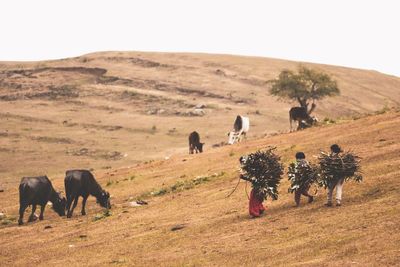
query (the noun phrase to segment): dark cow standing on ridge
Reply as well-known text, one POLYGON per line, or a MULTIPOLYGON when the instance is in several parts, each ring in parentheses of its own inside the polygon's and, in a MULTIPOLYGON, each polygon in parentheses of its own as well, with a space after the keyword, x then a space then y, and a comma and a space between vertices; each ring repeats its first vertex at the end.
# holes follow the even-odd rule
POLYGON ((111 208, 110 199, 110 194, 104 190, 102 188, 97 182, 91 172, 87 170, 68 170, 64 181, 67 199, 67 218, 71 218, 74 210, 77 205, 79 196, 83 197, 81 214, 86 216, 85 207, 87 198, 91 195, 96 197, 98 203, 103 207, 108 209, 111 208), (72 201, 74 201, 72 208, 71 207, 72 201))
POLYGON ((18 222, 21 226, 23 223, 23 216, 26 209, 29 205, 32 205, 32 211, 30 216, 27 222, 31 222, 35 220, 35 216, 36 206, 40 204, 41 208, 39 220, 43 220, 43 215, 47 202, 51 201, 53 210, 57 212, 61 216, 65 215, 66 198, 61 198, 60 194, 55 191, 50 180, 49 180, 47 176, 40 176, 38 177, 22 177, 19 187, 19 195, 20 201, 19 218, 18 222))
POLYGON ((195 131, 189 135, 189 154, 193 154, 195 150, 197 154, 198 153, 202 153, 203 151, 203 145, 205 144, 200 142, 200 138, 199 134, 195 131))
POLYGON ((313 104, 311 109, 309 110, 311 111, 307 111, 307 107, 292 107, 289 112, 290 126, 290 131, 292 131, 292 121, 296 121, 298 122, 298 126, 297 130, 305 128, 312 125, 316 122, 316 118, 311 116, 310 115, 310 114, 315 107, 315 104, 313 104))

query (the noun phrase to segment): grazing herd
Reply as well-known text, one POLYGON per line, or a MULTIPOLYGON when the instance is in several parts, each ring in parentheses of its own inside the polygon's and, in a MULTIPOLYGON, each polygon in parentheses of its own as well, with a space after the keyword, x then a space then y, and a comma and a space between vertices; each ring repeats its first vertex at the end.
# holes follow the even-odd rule
MULTIPOLYGON (((99 185, 90 171, 86 170, 67 170, 64 182, 66 198, 62 197, 60 193, 55 191, 50 180, 47 176, 29 177, 23 177, 20 183, 19 190, 20 204, 18 225, 23 225, 23 215, 28 206, 32 206, 32 210, 28 222, 36 220, 35 210, 38 204, 41 208, 40 213, 39 220, 43 220, 45 207, 51 201, 53 210, 60 216, 65 216, 65 211, 67 211, 67 218, 71 218, 74 210, 77 206, 79 197, 82 197, 82 205, 81 214, 86 215, 85 207, 87 199, 90 195, 94 196, 100 206, 109 209, 111 208, 110 199, 110 194, 99 185)), ((233 144, 242 140, 248 132, 250 127, 250 121, 248 117, 237 115, 233 126, 233 130, 228 133, 228 144, 233 144)), ((298 121, 298 130, 312 125, 317 121, 304 107, 294 107, 289 111, 290 123, 290 129, 292 132, 292 121, 298 121)), ((204 143, 200 143, 200 135, 195 131, 189 135, 189 154, 198 153, 202 153, 204 143)))
POLYGON ((68 170, 64 181, 67 199, 61 196, 61 194, 55 191, 50 180, 47 176, 29 177, 22 178, 19 188, 20 202, 19 219, 18 221, 19 225, 23 225, 23 216, 27 207, 31 205, 32 209, 28 222, 36 221, 35 213, 37 204, 41 206, 39 220, 43 220, 43 215, 46 205, 49 201, 52 203, 52 207, 57 214, 64 217, 67 209, 67 218, 71 218, 73 211, 77 204, 79 196, 82 196, 82 209, 81 214, 86 216, 85 207, 86 201, 89 195, 95 196, 100 206, 107 208, 111 208, 110 199, 110 194, 101 188, 101 187, 96 181, 93 175, 87 170, 68 170), (71 209, 72 200, 74 202, 71 209))
MULTIPOLYGON (((290 130, 292 133, 293 127, 293 122, 297 121, 298 125, 297 130, 299 130, 310 127, 317 123, 318 121, 316 117, 310 115, 314 108, 315 108, 315 104, 313 102, 311 110, 307 111, 307 106, 301 107, 294 107, 290 109, 289 114, 290 130)), ((237 142, 240 142, 244 137, 245 139, 248 132, 250 127, 250 121, 248 117, 237 115, 236 119, 235 119, 232 131, 228 132, 228 144, 231 145, 237 142)), ((195 131, 189 135, 189 154, 193 154, 194 152, 199 153, 203 152, 203 147, 204 143, 200 143, 200 135, 195 131)))

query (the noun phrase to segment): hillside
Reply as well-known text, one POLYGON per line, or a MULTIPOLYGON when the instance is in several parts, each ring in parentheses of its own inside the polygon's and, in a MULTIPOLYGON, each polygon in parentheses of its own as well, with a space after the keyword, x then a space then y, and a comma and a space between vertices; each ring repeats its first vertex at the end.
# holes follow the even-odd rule
MULTIPOLYGON (((236 114, 247 114, 251 121, 250 140, 288 130, 288 110, 293 103, 283 103, 270 96, 265 81, 276 77, 283 68, 296 69, 300 63, 275 59, 224 55, 168 53, 118 52, 101 52, 68 59, 27 63, 15 62, 0 62, 0 122, 2 126, 0 133, 0 187, 12 188, 20 176, 46 173, 51 176, 59 175, 69 168, 91 168, 97 170, 108 170, 146 161, 187 153, 187 136, 193 130, 200 132, 206 151, 226 140, 226 134, 231 128, 236 114), (195 106, 206 106, 200 112, 195 110, 195 106)), ((301 63, 326 72, 336 79, 342 92, 341 96, 318 103, 316 113, 319 118, 358 117, 362 114, 381 110, 386 107, 397 106, 400 101, 400 78, 381 74, 377 72, 325 65, 301 63)))
MULTIPOLYGON (((340 122, 293 133, 287 133, 250 140, 240 144, 212 149, 197 155, 175 155, 168 159, 142 163, 115 170, 95 170, 95 174, 102 185, 112 193, 112 216, 94 221, 95 215, 102 212, 92 197, 88 201, 87 216, 80 216, 78 206, 72 219, 61 218, 48 209, 45 214, 45 220, 19 227, 13 222, 0 228, 0 264, 5 266, 46 265, 95 266, 113 264, 123 266, 344 266, 397 266, 400 253, 400 215, 399 204, 400 146, 398 139, 400 132, 400 111, 392 111, 384 114, 340 122), (353 150, 363 158, 364 181, 360 184, 349 182, 344 185, 343 206, 328 208, 323 206, 327 194, 321 189, 313 203, 294 208, 293 196, 287 193, 288 183, 286 177, 281 185, 279 201, 268 201, 266 214, 262 218, 250 219, 247 212, 248 201, 245 192, 245 184, 241 183, 236 192, 230 198, 225 198, 236 185, 238 177, 238 158, 242 155, 271 145, 277 147, 285 166, 292 160, 295 151, 303 150, 312 162, 321 149, 326 151, 333 142, 339 143, 343 148, 353 150), (131 207, 128 202, 141 196, 150 204, 140 207, 131 207), (163 193, 166 189, 177 188, 175 192, 163 193), (171 231, 176 225, 182 225, 183 229, 171 231), (193 179, 200 182, 196 185, 189 182, 193 179)), ((17 182, 0 195, 1 209, 9 216, 16 216, 18 208, 17 182)), ((55 187, 63 188, 63 171, 52 176, 55 187)))

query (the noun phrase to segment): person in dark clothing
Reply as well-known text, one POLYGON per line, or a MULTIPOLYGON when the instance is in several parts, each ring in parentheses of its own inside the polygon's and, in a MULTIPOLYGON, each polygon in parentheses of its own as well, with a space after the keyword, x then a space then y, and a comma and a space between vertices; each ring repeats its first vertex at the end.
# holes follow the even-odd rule
MULTIPOLYGON (((301 195, 308 197, 308 203, 309 203, 313 202, 314 198, 312 195, 310 195, 308 191, 309 191, 311 185, 309 183, 305 183, 299 188, 295 191, 295 195, 294 195, 296 206, 298 207, 300 204, 301 195)), ((295 156, 296 158, 296 162, 295 164, 296 168, 303 167, 308 167, 309 165, 305 158, 306 158, 304 153, 302 152, 297 152, 295 156)))

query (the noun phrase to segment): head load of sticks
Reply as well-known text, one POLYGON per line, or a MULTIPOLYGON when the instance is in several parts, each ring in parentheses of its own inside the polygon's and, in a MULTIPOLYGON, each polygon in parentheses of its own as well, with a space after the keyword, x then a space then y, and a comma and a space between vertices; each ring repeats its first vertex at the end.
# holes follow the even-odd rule
POLYGON ((275 147, 270 147, 263 151, 260 150, 242 157, 240 159, 241 165, 241 169, 242 173, 240 177, 242 179, 251 182, 253 188, 259 196, 263 196, 266 200, 268 196, 274 200, 278 199, 278 188, 283 172, 283 167, 280 161, 280 157, 274 153, 275 147))
POLYGON ((343 179, 348 180, 352 179, 358 182, 361 182, 363 178, 360 171, 360 162, 361 158, 349 151, 348 152, 336 153, 329 153, 321 152, 318 158, 319 162, 320 174, 319 185, 325 188, 329 187, 330 184, 335 184, 338 180, 343 179))
POLYGON ((304 189, 308 186, 317 182, 320 178, 319 169, 316 165, 307 163, 303 161, 290 163, 288 167, 288 178, 291 183, 290 188, 289 186, 288 192, 291 193, 295 192, 296 190, 300 190, 304 189))

